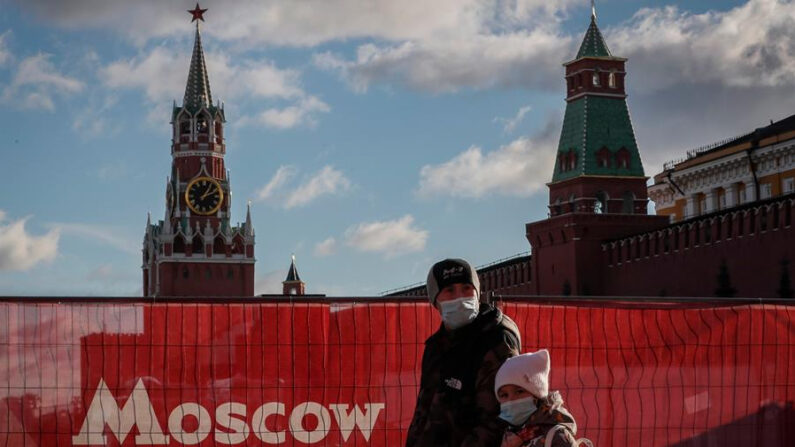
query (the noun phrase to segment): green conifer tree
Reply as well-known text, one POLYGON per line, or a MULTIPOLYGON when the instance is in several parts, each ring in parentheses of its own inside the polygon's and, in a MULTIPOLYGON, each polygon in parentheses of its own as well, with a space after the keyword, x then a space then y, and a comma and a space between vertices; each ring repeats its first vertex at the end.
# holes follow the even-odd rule
POLYGON ((733 288, 731 284, 729 272, 726 263, 725 259, 723 259, 719 267, 719 271, 717 277, 717 282, 718 284, 715 290, 715 296, 722 297, 734 297, 737 291, 733 288))

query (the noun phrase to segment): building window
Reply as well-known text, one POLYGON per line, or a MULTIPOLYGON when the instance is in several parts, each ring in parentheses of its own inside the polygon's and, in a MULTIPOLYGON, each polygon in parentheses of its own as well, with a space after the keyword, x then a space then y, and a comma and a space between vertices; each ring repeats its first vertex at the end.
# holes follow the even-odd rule
POLYGON ((705 214, 706 212, 706 198, 702 196, 702 197, 699 201, 699 207, 698 214, 705 214))
POLYGON ((189 278, 189 272, 187 268, 183 268, 182 271, 182 277, 186 279, 189 278))
POLYGON ((592 81, 593 85, 597 87, 600 86, 600 75, 598 71, 598 70, 592 74, 592 81))
POLYGON ((606 147, 602 147, 596 154, 597 162, 597 166, 601 168, 610 168, 610 150, 606 147))
POLYGON ((601 191, 596 194, 593 211, 596 214, 601 214, 609 212, 608 211, 607 205, 608 201, 607 193, 601 191))
POLYGON ((760 198, 762 199, 766 199, 771 197, 772 195, 772 185, 769 183, 764 183, 760 185, 760 198))
POLYGON ((568 169, 566 170, 574 170, 576 166, 577 156, 574 150, 570 149, 568 153, 567 159, 567 163, 568 169))
POLYGON ((611 88, 616 88, 616 77, 615 72, 610 72, 608 78, 608 86, 611 88))
POLYGON ((746 202, 746 190, 744 187, 738 191, 738 204, 742 204, 746 202))
POLYGON ((719 209, 725 209, 726 207, 726 195, 725 193, 721 193, 719 196, 719 209))
POLYGON ((783 179, 782 184, 782 188, 783 194, 789 194, 795 192, 795 178, 789 177, 791 178, 787 178, 783 179))
POLYGON ((633 192, 627 191, 623 194, 622 205, 622 214, 634 214, 634 204, 635 198, 633 192))

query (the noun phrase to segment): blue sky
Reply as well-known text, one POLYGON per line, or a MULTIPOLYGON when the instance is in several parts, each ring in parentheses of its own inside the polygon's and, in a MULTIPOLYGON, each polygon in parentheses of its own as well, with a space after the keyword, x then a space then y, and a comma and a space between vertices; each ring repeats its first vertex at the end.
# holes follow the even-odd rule
MULTIPOLYGON (((279 292, 293 252, 308 292, 335 295, 370 295, 423 280, 430 264, 444 257, 459 256, 479 265, 529 250, 523 224, 546 217, 547 189, 564 106, 562 63, 572 58, 588 24, 591 2, 579 0, 403 0, 201 2, 208 10, 202 32, 213 96, 226 104, 227 168, 231 170, 234 215, 242 222, 249 199, 257 237, 257 293, 279 292)), ((193 1, 0 0, 0 144, 5 188, 0 196, 0 295, 141 295, 140 249, 147 212, 162 219, 169 159, 171 101, 181 102, 194 34, 188 13, 193 1)), ((658 1, 597 1, 598 21, 613 54, 627 57, 629 105, 647 176, 658 172, 663 162, 691 148, 742 133, 793 113, 795 74, 795 3, 786 0, 658 1)))

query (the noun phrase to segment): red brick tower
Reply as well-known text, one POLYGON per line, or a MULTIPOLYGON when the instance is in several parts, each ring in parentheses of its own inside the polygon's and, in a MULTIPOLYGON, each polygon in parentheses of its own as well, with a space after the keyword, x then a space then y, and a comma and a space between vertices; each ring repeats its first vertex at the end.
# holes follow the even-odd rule
POLYGON ((547 295, 597 295, 602 293, 601 241, 666 225, 667 219, 647 215, 646 180, 627 106, 624 80, 626 59, 611 54, 598 28, 595 13, 575 59, 564 64, 567 90, 566 107, 553 177, 550 183, 549 219, 526 225, 527 236, 532 248, 532 273, 535 293, 547 295))
POLYGON ((301 296, 305 295, 305 283, 300 279, 295 262, 295 256, 293 255, 286 279, 283 282, 283 295, 301 296))
POLYGON ((153 225, 148 217, 143 246, 143 292, 145 296, 254 296, 254 233, 249 208, 245 223, 232 226, 230 222, 231 200, 232 196, 229 175, 223 162, 226 149, 223 132, 225 120, 224 108, 221 104, 213 105, 202 45, 199 24, 206 9, 202 10, 197 6, 191 13, 196 24, 195 42, 182 107, 174 106, 171 121, 173 132, 171 151, 172 159, 171 175, 166 184, 166 206, 164 219, 153 225))

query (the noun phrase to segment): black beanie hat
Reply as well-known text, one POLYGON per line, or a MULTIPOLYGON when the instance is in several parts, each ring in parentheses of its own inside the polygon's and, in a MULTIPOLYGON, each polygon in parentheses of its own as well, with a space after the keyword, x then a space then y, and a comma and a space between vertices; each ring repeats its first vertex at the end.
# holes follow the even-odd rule
POLYGON ((428 274, 426 287, 429 299, 431 304, 435 305, 436 299, 440 290, 452 284, 461 283, 471 284, 476 290, 479 297, 480 291, 480 282, 476 271, 466 260, 455 258, 449 258, 438 262, 432 266, 428 274))

